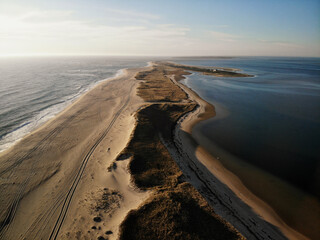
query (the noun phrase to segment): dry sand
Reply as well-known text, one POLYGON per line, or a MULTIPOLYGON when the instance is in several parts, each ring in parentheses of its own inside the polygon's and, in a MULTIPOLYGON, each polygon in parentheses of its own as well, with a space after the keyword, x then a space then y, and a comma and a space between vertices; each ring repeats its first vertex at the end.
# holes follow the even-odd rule
POLYGON ((189 88, 180 83, 175 82, 188 93, 189 98, 197 102, 199 106, 195 111, 187 115, 179 121, 175 131, 175 139, 176 145, 180 151, 179 155, 174 153, 179 165, 192 183, 206 198, 209 203, 215 210, 219 214, 234 226, 245 236, 249 239, 284 239, 285 237, 291 239, 309 239, 288 226, 276 213, 272 208, 249 191, 243 184, 239 178, 225 168, 221 163, 202 147, 200 147, 191 135, 193 127, 197 123, 215 115, 214 108, 189 88), (183 158, 179 157, 181 154, 183 158))
POLYGON ((147 68, 126 70, 120 77, 103 82, 87 93, 61 113, 34 132, 0 155, 0 187, 1 191, 0 200, 1 239, 95 239, 100 236, 106 237, 105 231, 113 231, 108 235, 109 239, 116 239, 119 225, 129 210, 137 207, 150 193, 137 191, 130 183, 130 176, 126 169, 128 159, 117 163, 117 167, 110 172, 107 168, 126 145, 135 124, 134 114, 144 102, 135 94, 138 83, 134 78, 136 73, 147 68), (100 217, 101 222, 93 221, 94 217, 100 217), (116 194, 110 194, 113 190, 117 190, 116 194), (111 201, 103 202, 103 197, 111 201))

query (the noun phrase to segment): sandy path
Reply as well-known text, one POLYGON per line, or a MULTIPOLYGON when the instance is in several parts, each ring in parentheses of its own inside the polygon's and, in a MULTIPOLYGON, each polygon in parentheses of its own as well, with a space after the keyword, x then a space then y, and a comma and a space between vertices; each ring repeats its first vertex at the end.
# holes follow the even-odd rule
POLYGON ((115 239, 117 232, 117 226, 129 210, 138 206, 148 194, 139 192, 129 184, 129 176, 126 170, 126 161, 123 161, 115 171, 107 172, 108 167, 125 146, 135 125, 134 113, 144 102, 135 94, 138 83, 134 78, 136 72, 143 69, 131 69, 115 79, 103 82, 87 93, 56 117, 34 132, 30 134, 7 151, 0 154, 0 189, 2 193, 0 197, 0 239, 7 239, 71 239, 92 239, 105 234, 109 230, 113 232, 110 237, 115 239), (97 211, 96 207, 99 203, 104 191, 111 191, 116 188, 121 196, 117 204, 106 210, 97 211), (96 230, 90 228, 97 223, 92 220, 98 215, 102 220, 96 230), (106 224, 103 219, 112 219, 112 213, 117 212, 117 218, 106 224))
POLYGON ((189 180, 207 200, 217 213, 239 230, 245 236, 249 239, 307 239, 307 238, 285 224, 272 208, 249 191, 235 175, 223 167, 221 163, 210 154, 203 148, 197 144, 191 136, 193 126, 204 118, 198 116, 204 113, 210 106, 194 92, 182 84, 178 83, 172 78, 172 80, 188 93, 189 98, 197 102, 199 106, 195 111, 189 114, 179 121, 175 131, 175 142, 178 152, 174 150, 175 148, 171 146, 171 152, 174 156, 182 170, 189 180))

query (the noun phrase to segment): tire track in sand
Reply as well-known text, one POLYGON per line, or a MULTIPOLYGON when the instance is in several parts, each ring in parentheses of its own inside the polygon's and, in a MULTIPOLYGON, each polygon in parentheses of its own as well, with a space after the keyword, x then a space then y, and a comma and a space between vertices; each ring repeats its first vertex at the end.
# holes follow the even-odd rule
POLYGON ((64 201, 58 218, 53 228, 49 237, 49 240, 56 239, 57 239, 59 233, 64 221, 72 200, 73 196, 80 181, 84 171, 90 158, 97 147, 105 137, 108 133, 122 112, 127 106, 130 100, 130 95, 132 91, 134 85, 132 85, 129 91, 128 97, 123 105, 118 111, 115 115, 107 128, 106 128, 98 139, 90 149, 89 151, 83 159, 80 167, 72 185, 70 188, 64 201))
MULTIPOLYGON (((67 118, 57 127, 52 130, 35 146, 7 168, 0 172, 0 177, 6 173, 12 170, 19 165, 25 160, 29 158, 34 151, 43 149, 47 144, 47 139, 53 138, 65 128, 67 127, 69 122, 86 110, 90 106, 86 106, 67 118)), ((0 239, 2 239, 4 235, 9 228, 10 224, 14 218, 17 209, 20 201, 24 194, 27 186, 31 178, 35 173, 34 169, 36 164, 41 160, 39 159, 32 163, 31 170, 27 177, 19 187, 17 193, 14 198, 9 207, 3 221, 1 222, 0 229, 0 239)))

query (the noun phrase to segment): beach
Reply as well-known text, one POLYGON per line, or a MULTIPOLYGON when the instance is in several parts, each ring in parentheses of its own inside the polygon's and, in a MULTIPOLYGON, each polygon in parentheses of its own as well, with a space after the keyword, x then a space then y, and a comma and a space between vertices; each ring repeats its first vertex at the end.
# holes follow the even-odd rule
MULTIPOLYGON (((189 194, 193 197, 190 202, 203 211, 221 228, 224 234, 230 234, 236 239, 307 239, 305 236, 288 226, 269 205, 250 192, 237 176, 229 171, 215 158, 195 141, 192 130, 199 122, 215 116, 215 107, 202 99, 194 92, 178 81, 191 72, 193 67, 173 65, 157 62, 147 67, 124 70, 123 74, 98 85, 84 95, 62 112, 0 155, 0 185, 3 193, 0 198, 1 239, 38 239, 42 238, 57 239, 91 239, 101 237, 108 239, 126 239, 131 233, 126 225, 135 218, 140 221, 138 212, 149 222, 152 212, 144 211, 162 198, 171 203, 174 199, 167 198, 172 195, 189 194), (136 146, 140 146, 143 154, 151 154, 149 159, 156 159, 155 155, 142 147, 146 145, 136 134, 140 126, 152 127, 161 133, 150 139, 156 143, 151 147, 168 153, 163 156, 172 168, 168 169, 157 163, 142 174, 140 170, 146 168, 141 162, 138 171, 133 164, 137 161, 135 156, 141 153, 136 146), (172 127, 162 127, 155 116, 168 122, 172 127)), ((237 72, 225 69, 215 74, 235 77, 237 72)), ((144 230, 139 226, 135 226, 138 232, 144 230)), ((169 216, 161 221, 172 220, 169 216)), ((183 207, 181 211, 189 211, 183 207)), ((239 74, 240 77, 249 75, 239 74)))
POLYGON ((81 238, 84 233, 90 238, 97 237, 107 231, 115 232, 111 237, 117 235, 117 227, 130 209, 138 206, 149 193, 137 191, 130 184, 130 178, 126 170, 126 162, 114 174, 109 174, 107 169, 112 161, 125 146, 135 124, 133 113, 141 106, 142 102, 136 95, 135 91, 138 84, 134 79, 135 74, 142 69, 131 69, 126 71, 119 77, 103 82, 87 93, 57 116, 35 131, 25 137, 10 149, 1 153, 1 191, 6 194, 1 194, 1 239, 38 239, 42 238, 59 239, 81 238), (109 209, 102 209, 96 208, 105 191, 110 191, 114 189, 121 190, 123 201, 120 211, 117 203, 109 209), (102 215, 106 217, 116 214, 112 221, 107 221, 103 224, 96 222, 92 218, 102 215), (95 225, 97 230, 91 228, 95 225))

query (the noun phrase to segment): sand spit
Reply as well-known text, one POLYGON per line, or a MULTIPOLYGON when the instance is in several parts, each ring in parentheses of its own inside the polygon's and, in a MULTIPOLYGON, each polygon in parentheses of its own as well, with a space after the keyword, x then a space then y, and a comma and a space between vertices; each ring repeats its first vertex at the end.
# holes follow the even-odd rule
POLYGON ((10 149, 0 154, 0 239, 119 239, 127 239, 137 232, 146 239, 150 236, 167 236, 169 240, 179 236, 186 236, 190 239, 206 239, 218 232, 203 224, 215 223, 218 230, 219 239, 261 239, 306 239, 290 228, 277 217, 273 210, 247 190, 236 176, 227 171, 219 162, 198 146, 191 136, 192 127, 198 122, 214 115, 214 107, 206 103, 192 91, 176 81, 189 73, 182 69, 157 63, 144 68, 126 70, 123 74, 107 82, 103 82, 84 95, 56 117, 24 138, 10 149), (137 81, 136 76, 143 78, 149 74, 155 74, 150 81, 137 81), (198 209, 209 220, 205 222, 201 216, 197 221, 198 209), (146 137, 156 141, 147 145, 146 137), (135 136, 138 130, 141 138, 138 142, 135 136), (193 220, 192 227, 196 227, 195 231, 190 231, 190 224, 193 220), (159 232, 158 223, 165 223, 159 232), (137 153, 144 157, 133 158, 137 153), (209 230, 204 233, 203 226, 209 230))
MULTIPOLYGON (((188 239, 192 240, 209 239, 221 240, 228 239, 245 239, 232 225, 216 214, 206 201, 191 184, 185 181, 185 177, 172 157, 166 147, 165 142, 172 142, 172 131, 179 118, 194 109, 196 104, 190 101, 185 92, 166 75, 173 70, 156 64, 151 71, 140 72, 136 77, 141 83, 138 89, 138 94, 149 104, 136 113, 137 124, 130 142, 121 155, 132 157, 129 167, 133 182, 142 190, 153 190, 153 194, 137 209, 130 212, 120 226, 121 231, 119 236, 121 240, 132 239, 142 240, 159 239, 188 239)), ((175 69, 175 73, 181 72, 175 69)))
POLYGON ((10 149, 2 153, 0 159, 0 188, 2 193, 0 197, 0 239, 94 239, 100 236, 116 239, 119 224, 131 208, 135 208, 147 197, 149 193, 139 191, 129 184, 129 175, 126 170, 127 161, 120 162, 117 168, 110 172, 108 167, 126 145, 135 124, 134 113, 144 102, 135 94, 138 83, 134 78, 136 73, 150 68, 128 69, 120 76, 97 85, 56 117, 38 129, 27 136, 10 149), (103 198, 115 203, 108 206, 103 205, 103 198))

